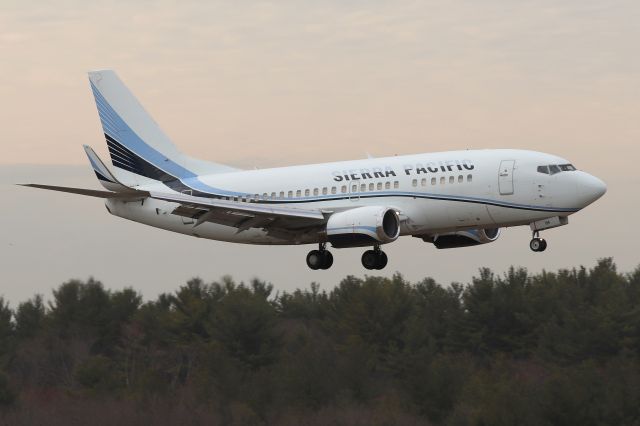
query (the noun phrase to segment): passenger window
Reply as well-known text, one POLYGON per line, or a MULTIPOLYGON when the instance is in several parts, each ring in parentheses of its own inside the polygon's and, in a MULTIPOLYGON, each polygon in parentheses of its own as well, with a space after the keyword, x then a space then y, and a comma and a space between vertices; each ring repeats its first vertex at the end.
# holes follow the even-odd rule
POLYGON ((293 191, 288 191, 287 197, 290 198, 294 197, 293 196, 293 191))
POLYGON ((454 176, 450 176, 449 179, 449 183, 452 184, 453 184, 455 180, 454 176))
POLYGON ((394 181, 394 189, 398 189, 399 187, 399 181, 394 181))
POLYGON ((309 189, 305 189, 305 197, 308 197, 310 195, 310 191, 309 189))
POLYGON ((440 178, 440 185, 444 185, 446 182, 446 180, 444 176, 440 178))
POLYGON ((412 186, 415 187, 417 186, 417 179, 413 179, 412 182, 412 186))
POLYGON ((463 183, 464 179, 463 175, 459 175, 458 178, 458 183, 463 183))
POLYGON ((369 191, 374 191, 375 187, 374 189, 374 183, 370 183, 369 186, 369 191))
POLYGON ((331 188, 331 194, 336 194, 336 190, 337 191, 335 186, 331 188))
POLYGON ((467 182, 472 182, 472 175, 470 174, 468 175, 467 176, 467 182))
POLYGON ((366 184, 361 184, 360 189, 361 192, 365 192, 366 190, 366 184))
POLYGON ((323 187, 322 189, 322 193, 323 195, 327 195, 328 191, 327 187, 323 187))
POLYGON ((313 195, 316 196, 320 193, 319 192, 318 188, 314 188, 313 191, 313 195))
POLYGON ((284 191, 281 191, 279 195, 280 199, 283 199, 284 197, 284 193, 285 195, 284 191))
POLYGON ((551 165, 549 166, 550 174, 553 175, 560 172, 560 168, 556 165, 551 165))
POLYGON ((356 184, 352 185, 352 192, 355 193, 357 192, 357 188, 358 188, 356 184))
POLYGON ((432 179, 431 177, 431 185, 436 185, 437 180, 436 179, 434 176, 432 179))
POLYGON ((271 194, 271 199, 275 200, 276 198, 276 194, 277 193, 273 192, 271 194))
POLYGON ((385 182, 385 189, 390 189, 390 182, 386 181, 388 182, 385 182))
POLYGON ((378 191, 382 190, 382 184, 383 183, 379 182, 377 184, 377 190, 380 190, 378 191))
POLYGON ((541 173, 545 174, 549 174, 549 167, 547 166, 538 166, 537 169, 538 172, 541 173))
POLYGON ((341 188, 341 192, 343 193, 347 193, 347 186, 345 185, 344 184, 341 188))
POLYGON ((427 185, 427 179, 425 178, 424 177, 421 181, 421 186, 423 186, 423 187, 427 185))
POLYGON ((301 190, 296 190, 296 197, 301 197, 301 190))
POLYGON ((268 195, 267 193, 263 193, 263 195, 262 195, 264 200, 268 199, 268 195))

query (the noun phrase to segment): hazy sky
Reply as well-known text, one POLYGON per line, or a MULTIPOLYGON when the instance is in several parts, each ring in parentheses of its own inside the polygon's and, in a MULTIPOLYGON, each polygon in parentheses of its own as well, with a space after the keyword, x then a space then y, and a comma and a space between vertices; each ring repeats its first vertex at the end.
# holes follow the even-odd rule
POLYGON ((348 273, 363 275, 358 249, 336 251, 336 266, 329 272, 310 272, 304 264, 305 247, 273 248, 239 246, 195 239, 148 228, 107 215, 101 201, 8 186, 16 180, 96 187, 80 145, 87 143, 106 156, 106 149, 85 72, 90 69, 114 68, 176 143, 189 155, 242 167, 264 167, 364 157, 366 151, 378 156, 466 148, 524 147, 561 155, 609 183, 609 193, 595 205, 572 217, 570 226, 547 232, 550 248, 543 254, 529 253, 527 228, 507 230, 499 242, 479 248, 440 252, 410 237, 385 248, 392 259, 385 273, 401 270, 414 280, 430 274, 443 281, 467 281, 478 266, 487 265, 502 271, 510 263, 535 269, 593 263, 599 256, 614 256, 627 271, 640 262, 636 247, 640 232, 633 220, 639 214, 637 160, 640 147, 640 1, 553 1, 334 1, 226 2, 208 1, 112 2, 3 0, 0 9, 0 122, 1 126, 0 189, 4 207, 0 210, 0 293, 14 301, 48 289, 67 278, 94 275, 112 288, 133 285, 149 297, 174 288, 193 274, 211 280, 228 273, 245 280, 255 274, 271 280, 282 290, 318 281, 326 287, 348 273))

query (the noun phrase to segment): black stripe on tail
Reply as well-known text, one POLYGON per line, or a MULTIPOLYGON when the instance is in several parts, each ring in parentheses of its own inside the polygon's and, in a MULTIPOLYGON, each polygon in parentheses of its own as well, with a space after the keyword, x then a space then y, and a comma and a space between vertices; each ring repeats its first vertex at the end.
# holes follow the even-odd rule
POLYGON ((162 170, 145 160, 110 136, 105 133, 106 140, 113 166, 144 177, 162 182, 163 184, 177 192, 183 192, 188 191, 191 195, 210 198, 220 198, 221 195, 205 193, 191 188, 180 181, 178 177, 172 175, 162 170))

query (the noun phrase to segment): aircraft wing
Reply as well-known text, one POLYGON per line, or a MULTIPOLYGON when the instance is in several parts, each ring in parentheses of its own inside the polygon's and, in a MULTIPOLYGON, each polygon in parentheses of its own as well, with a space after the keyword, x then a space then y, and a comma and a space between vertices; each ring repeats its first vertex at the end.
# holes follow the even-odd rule
POLYGON ((327 219, 326 214, 332 213, 313 209, 303 209, 278 205, 270 205, 196 197, 185 194, 172 194, 160 192, 134 190, 127 188, 128 192, 117 192, 36 184, 18 184, 23 186, 70 193, 101 198, 115 198, 123 200, 140 200, 148 197, 180 204, 171 213, 176 215, 191 218, 195 220, 194 228, 205 222, 211 222, 238 228, 238 232, 253 228, 264 228, 274 235, 290 232, 304 231, 323 225, 327 219))
POLYGON ((206 222, 211 222, 238 228, 238 232, 253 228, 266 228, 270 230, 294 231, 321 225, 326 222, 326 218, 322 211, 313 209, 303 209, 278 205, 270 205, 196 197, 186 194, 173 194, 150 192, 152 198, 181 204, 173 210, 172 214, 195 219, 194 227, 206 222))

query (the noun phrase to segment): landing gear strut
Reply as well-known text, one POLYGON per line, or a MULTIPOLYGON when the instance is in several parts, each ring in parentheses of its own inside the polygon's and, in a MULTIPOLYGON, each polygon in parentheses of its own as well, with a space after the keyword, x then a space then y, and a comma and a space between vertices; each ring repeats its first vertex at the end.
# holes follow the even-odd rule
POLYGON ((546 250, 547 246, 547 242, 543 239, 539 237, 539 233, 538 231, 534 231, 532 240, 530 242, 530 247, 532 251, 537 252, 542 252, 546 250))
POLYGON ((381 250, 379 246, 375 246, 373 250, 368 250, 363 253, 361 260, 363 266, 367 269, 371 270, 375 269, 380 270, 384 268, 387 265, 388 259, 387 255, 381 250))
POLYGON ((333 262, 333 257, 331 253, 326 248, 326 243, 319 243, 319 250, 313 250, 308 253, 306 260, 308 267, 313 270, 323 269, 324 270, 328 269, 332 266, 333 262))

